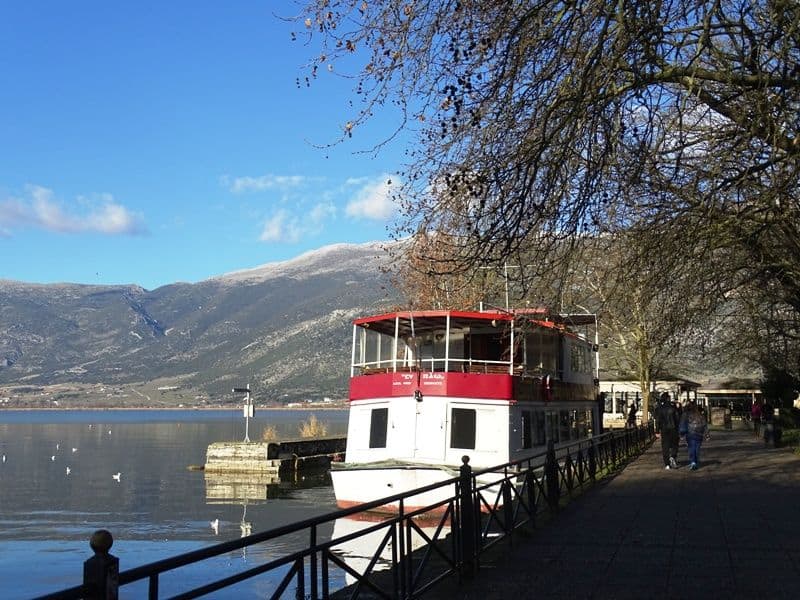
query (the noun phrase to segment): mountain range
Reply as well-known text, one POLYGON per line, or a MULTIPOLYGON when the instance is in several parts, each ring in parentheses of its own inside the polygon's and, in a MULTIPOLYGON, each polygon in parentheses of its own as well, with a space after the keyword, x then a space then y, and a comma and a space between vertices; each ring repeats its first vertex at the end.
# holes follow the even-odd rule
POLYGON ((154 395, 167 398, 164 403, 179 399, 216 403, 230 400, 231 388, 250 384, 256 399, 281 402, 346 398, 351 344, 351 321, 356 317, 396 305, 399 299, 383 273, 389 259, 384 243, 338 244, 307 253, 294 259, 221 275, 198 283, 175 283, 149 291, 135 285, 32 284, 0 279, 0 400, 40 394, 57 403, 87 395, 101 404, 101 398, 115 395, 154 401, 154 395))

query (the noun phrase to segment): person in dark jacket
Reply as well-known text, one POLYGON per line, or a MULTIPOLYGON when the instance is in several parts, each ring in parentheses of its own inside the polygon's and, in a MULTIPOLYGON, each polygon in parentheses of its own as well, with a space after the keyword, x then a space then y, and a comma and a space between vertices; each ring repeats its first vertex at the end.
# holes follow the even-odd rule
POLYGON ((679 422, 679 415, 677 410, 670 400, 669 393, 663 392, 660 397, 658 406, 655 412, 655 420, 656 432, 661 441, 662 455, 663 460, 666 470, 678 468, 677 459, 679 436, 678 430, 679 422))
POLYGON ((695 402, 691 402, 681 416, 679 424, 679 434, 686 437, 690 464, 689 466, 690 470, 694 470, 698 469, 700 448, 704 439, 708 439, 708 430, 707 421, 695 402))
POLYGON ((637 427, 637 418, 638 406, 634 401, 630 406, 627 417, 627 426, 632 427, 637 427))

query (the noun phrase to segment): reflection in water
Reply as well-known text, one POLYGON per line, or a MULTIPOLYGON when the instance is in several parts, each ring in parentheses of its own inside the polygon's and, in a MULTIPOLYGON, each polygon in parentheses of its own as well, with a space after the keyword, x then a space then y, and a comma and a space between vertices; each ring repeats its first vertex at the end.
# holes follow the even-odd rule
POLYGON ((268 497, 268 485, 276 485, 280 483, 280 478, 272 473, 261 473, 257 472, 249 473, 242 472, 226 473, 205 471, 204 475, 206 488, 206 499, 209 504, 237 504, 241 501, 266 501, 268 497))
MULTIPOLYGON (((378 557, 372 568, 372 572, 388 570, 392 567, 394 546, 398 538, 392 535, 392 528, 398 527, 385 517, 360 515, 359 517, 336 518, 331 539, 334 544, 332 551, 357 573, 364 575, 372 560, 378 557)), ((429 542, 440 543, 450 534, 449 521, 443 521, 443 516, 439 515, 434 517, 415 519, 415 526, 410 531, 410 548, 406 547, 405 552, 415 552, 424 548, 429 542)), ((345 583, 350 586, 358 581, 350 572, 345 572, 345 583)))

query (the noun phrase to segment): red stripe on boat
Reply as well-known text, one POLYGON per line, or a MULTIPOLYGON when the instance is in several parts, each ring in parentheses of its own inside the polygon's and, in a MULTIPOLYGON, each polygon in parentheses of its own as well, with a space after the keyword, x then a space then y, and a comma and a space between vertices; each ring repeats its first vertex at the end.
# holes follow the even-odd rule
POLYGON ((438 396, 508 400, 513 399, 513 376, 506 374, 481 374, 454 372, 393 372, 391 373, 379 373, 352 377, 350 381, 350 400, 407 396, 413 395, 415 390, 419 389, 423 396, 438 396))

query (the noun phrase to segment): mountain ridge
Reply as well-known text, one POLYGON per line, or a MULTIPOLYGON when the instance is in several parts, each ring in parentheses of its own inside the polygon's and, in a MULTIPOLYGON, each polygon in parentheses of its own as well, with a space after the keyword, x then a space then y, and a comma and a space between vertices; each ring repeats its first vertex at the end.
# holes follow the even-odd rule
POLYGON ((228 273, 194 283, 174 282, 149 291, 137 285, 39 284, 0 279, 0 386, 107 385, 136 386, 158 381, 161 388, 176 385, 188 393, 213 402, 230 395, 230 388, 247 381, 271 397, 292 400, 346 396, 350 341, 349 328, 353 318, 397 303, 396 294, 382 273, 389 260, 386 241, 361 244, 337 244, 299 255, 293 259, 228 273))

